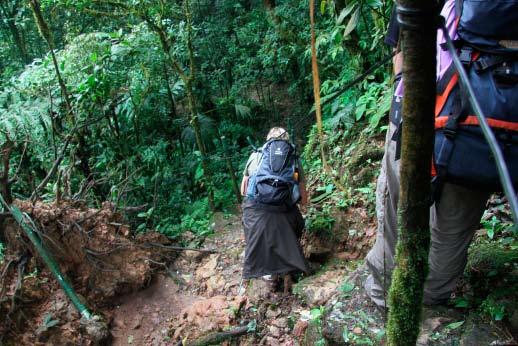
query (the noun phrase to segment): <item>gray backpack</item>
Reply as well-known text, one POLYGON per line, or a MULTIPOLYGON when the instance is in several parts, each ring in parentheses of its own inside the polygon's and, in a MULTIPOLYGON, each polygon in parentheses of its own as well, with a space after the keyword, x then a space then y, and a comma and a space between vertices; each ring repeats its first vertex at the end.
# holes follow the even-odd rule
POLYGON ((272 139, 264 144, 262 148, 258 168, 250 177, 248 185, 247 194, 248 198, 264 204, 273 205, 285 205, 292 206, 300 200, 300 194, 299 185, 296 176, 298 159, 297 158, 295 146, 287 141, 279 139, 272 139))

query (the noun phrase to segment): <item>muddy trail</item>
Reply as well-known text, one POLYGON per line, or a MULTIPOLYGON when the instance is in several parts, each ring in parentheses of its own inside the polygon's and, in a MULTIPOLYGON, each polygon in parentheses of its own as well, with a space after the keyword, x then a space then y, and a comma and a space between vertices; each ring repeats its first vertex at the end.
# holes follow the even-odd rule
MULTIPOLYGON (((240 330, 240 326, 247 328, 239 338, 229 338, 228 343, 242 345, 311 345, 323 342, 321 309, 343 284, 344 275, 354 268, 357 263, 336 259, 328 262, 324 268, 316 262, 312 266, 321 272, 299 280, 293 288, 293 294, 285 294, 281 287, 274 289, 271 282, 260 279, 247 282, 240 279, 245 246, 240 218, 235 215, 216 214, 214 221, 215 234, 206 240, 202 247, 217 250, 213 255, 192 251, 183 252, 169 267, 166 273, 158 275, 147 289, 125 297, 117 304, 113 314, 113 345, 178 345, 182 341, 187 345, 208 335, 220 332, 240 330), (314 331, 308 332, 309 325, 314 331)), ((348 257, 342 252, 341 257, 348 257)))
MULTIPOLYGON (((43 243, 54 255, 65 277, 73 286, 84 303, 107 323, 111 335, 100 343, 118 345, 158 345, 209 344, 206 338, 227 339, 231 344, 254 345, 310 345, 323 341, 322 328, 324 306, 340 289, 348 272, 355 268, 358 258, 369 245, 372 234, 372 220, 361 220, 365 213, 358 213, 359 222, 366 222, 371 230, 366 238, 357 236, 351 251, 338 252, 332 260, 330 255, 338 247, 330 245, 337 239, 322 239, 306 236, 303 240, 304 249, 315 270, 313 275, 299 278, 293 288, 293 294, 273 289, 271 281, 255 280, 246 282, 241 279, 242 264, 245 246, 240 216, 216 213, 213 218, 214 233, 205 239, 201 247, 212 251, 177 251, 167 238, 155 232, 134 236, 121 215, 108 202, 100 209, 93 209, 79 203, 46 204, 17 201, 16 205, 32 217, 43 243)), ((1 344, 10 345, 86 345, 98 343, 90 337, 77 312, 13 219, 4 214, 1 220, 4 240, 9 248, 1 268, 2 278, 0 313, 4 316, 0 324, 1 344)))
MULTIPOLYGON (((241 280, 245 244, 239 215, 214 214, 212 226, 214 233, 205 239, 200 247, 214 251, 177 251, 167 238, 152 232, 137 237, 133 236, 121 217, 108 203, 98 210, 71 204, 60 206, 39 204, 33 207, 19 203, 45 231, 46 244, 54 252, 62 270, 89 307, 106 321, 111 335, 100 343, 118 345, 361 345, 385 345, 385 313, 377 309, 361 289, 367 273, 362 260, 374 238, 374 220, 363 208, 350 208, 341 215, 336 215, 337 222, 332 236, 305 235, 301 243, 313 270, 311 275, 297 278, 290 294, 283 293, 282 286, 274 289, 271 282, 259 279, 248 282, 241 280)), ((3 282, 0 293, 5 297, 0 302, 2 345, 90 345, 95 343, 80 320, 80 316, 22 236, 14 223, 5 217, 2 222, 10 250, 2 267, 3 282)), ((513 345, 516 329, 511 318, 499 322, 481 317, 477 311, 451 306, 425 308, 418 345, 513 345)))

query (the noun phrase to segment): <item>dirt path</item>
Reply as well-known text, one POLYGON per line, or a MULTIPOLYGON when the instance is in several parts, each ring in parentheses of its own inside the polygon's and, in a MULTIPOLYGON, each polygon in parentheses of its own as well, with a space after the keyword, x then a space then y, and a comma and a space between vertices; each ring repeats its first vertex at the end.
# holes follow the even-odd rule
MULTIPOLYGON (((269 291, 265 282, 258 280, 246 283, 241 282, 241 272, 245 246, 239 217, 219 214, 214 221, 215 234, 205 240, 204 248, 219 250, 215 255, 189 251, 182 253, 169 269, 169 275, 157 276, 147 289, 124 297, 113 313, 113 324, 114 345, 177 345, 180 339, 189 342, 201 336, 249 324, 251 332, 224 345, 312 346, 317 345, 385 345, 385 329, 383 313, 375 308, 363 291, 362 284, 367 273, 361 266, 362 260, 350 260, 347 252, 338 253, 317 269, 313 275, 303 278, 294 286, 293 293, 287 296, 269 291)), ((472 324, 471 318, 454 308, 440 307, 425 310, 422 329, 418 345, 450 345, 461 340, 468 346, 470 338, 476 337, 455 327, 461 323, 472 324)), ((495 328, 477 321, 475 331, 481 326, 486 326, 488 331, 482 334, 492 340, 506 340, 505 336, 495 337, 495 328)), ((352 243, 350 252, 358 251, 352 243)))
POLYGON ((170 268, 169 275, 158 276, 147 289, 124 297, 113 313, 113 327, 114 345, 175 345, 179 337, 191 340, 209 332, 227 329, 248 323, 255 325, 255 331, 246 337, 242 337, 239 342, 244 345, 300 345, 296 338, 303 335, 308 323, 311 313, 307 306, 316 303, 323 304, 341 283, 342 270, 332 270, 324 276, 318 275, 314 277, 316 283, 311 287, 311 277, 306 279, 295 288, 297 295, 284 296, 280 293, 271 293, 266 284, 259 280, 247 285, 240 279, 245 246, 239 217, 218 215, 214 221, 215 234, 205 241, 204 248, 219 250, 217 254, 205 254, 191 251, 183 252, 170 268))
POLYGON ((235 216, 227 218, 221 216, 215 220, 215 234, 207 239, 204 248, 217 249, 220 253, 208 255, 190 250, 182 254, 170 268, 169 275, 160 275, 156 277, 148 288, 139 292, 123 297, 113 312, 112 332, 114 345, 164 345, 173 344, 170 331, 173 324, 181 319, 181 315, 183 311, 198 302, 206 301, 215 296, 220 295, 232 297, 238 295, 238 291, 241 280, 241 264, 244 247, 244 241, 241 237, 241 226, 239 218, 235 216))
MULTIPOLYGON (((242 282, 241 273, 245 245, 239 216, 218 214, 214 220, 215 234, 206 239, 203 248, 219 250, 215 255, 189 251, 182 253, 169 269, 169 276, 160 276, 145 290, 125 297, 114 311, 113 325, 114 345, 175 345, 180 338, 195 339, 204 334, 228 329, 249 323, 253 330, 249 335, 236 341, 238 345, 313 345, 323 342, 324 307, 335 294, 345 289, 343 297, 350 297, 358 288, 353 283, 343 288, 345 275, 355 268, 357 262, 336 259, 317 269, 314 275, 304 278, 294 285, 293 294, 286 296, 280 292, 272 293, 267 284, 261 280, 255 280, 250 283, 242 282)), ((380 318, 371 320, 372 330, 379 333, 380 318)), ((351 306, 347 309, 356 310, 359 306, 351 306)))
POLYGON ((160 275, 156 277, 150 287, 139 292, 126 296, 114 311, 113 326, 112 330, 113 340, 113 345, 120 346, 131 344, 138 345, 159 345, 166 344, 170 341, 170 337, 168 336, 170 320, 178 317, 181 311, 199 298, 198 296, 191 295, 181 292, 178 284, 168 277, 160 275))

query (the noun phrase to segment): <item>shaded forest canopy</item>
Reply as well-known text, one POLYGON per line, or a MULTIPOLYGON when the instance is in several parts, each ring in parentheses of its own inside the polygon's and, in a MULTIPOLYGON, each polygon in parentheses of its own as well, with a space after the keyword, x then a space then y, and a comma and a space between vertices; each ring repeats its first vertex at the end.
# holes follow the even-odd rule
MULTIPOLYGON (((209 209, 226 210, 236 203, 232 174, 239 179, 242 166, 251 151, 247 136, 260 145, 268 128, 278 124, 287 127, 302 151, 313 122, 308 5, 307 1, 149 1, 37 1, 1 0, 0 97, 1 136, 9 187, 14 197, 27 199, 55 165, 56 172, 35 196, 48 200, 63 198, 83 199, 96 206, 107 199, 120 208, 139 206, 138 211, 130 215, 138 231, 153 228, 169 236, 175 236, 186 230, 202 233, 208 231, 209 209)), ((369 127, 371 132, 380 131, 380 120, 389 108, 389 68, 379 69, 359 84, 337 95, 343 84, 372 66, 388 53, 382 42, 392 4, 388 1, 351 1, 345 9, 342 1, 323 1, 318 12, 318 46, 323 98, 335 96, 324 108, 325 125, 331 130, 369 127)))

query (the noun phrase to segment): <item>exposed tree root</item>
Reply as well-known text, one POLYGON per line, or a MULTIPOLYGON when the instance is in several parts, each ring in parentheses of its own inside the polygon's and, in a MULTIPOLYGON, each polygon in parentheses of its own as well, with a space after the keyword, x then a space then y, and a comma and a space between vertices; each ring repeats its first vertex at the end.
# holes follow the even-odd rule
MULTIPOLYGON (((228 331, 213 333, 187 344, 189 346, 205 346, 219 344, 224 341, 232 338, 239 337, 250 332, 247 326, 242 327, 238 327, 228 331)), ((180 346, 184 343, 181 342, 176 345, 180 346)))

